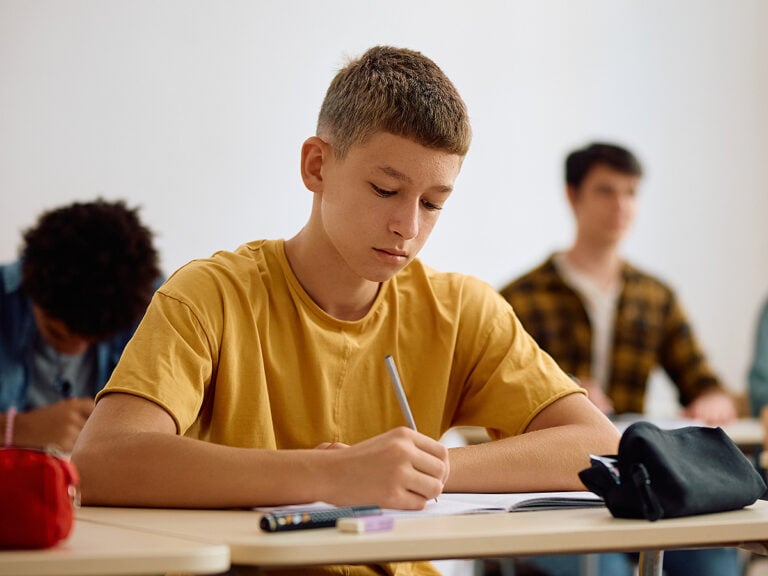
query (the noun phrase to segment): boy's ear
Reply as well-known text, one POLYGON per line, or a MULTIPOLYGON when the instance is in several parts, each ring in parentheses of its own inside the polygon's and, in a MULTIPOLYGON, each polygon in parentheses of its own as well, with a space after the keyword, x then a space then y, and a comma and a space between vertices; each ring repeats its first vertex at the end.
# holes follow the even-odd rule
POLYGON ((319 193, 323 191, 323 171, 324 165, 328 158, 328 155, 333 153, 332 149, 327 143, 317 136, 309 137, 303 144, 301 151, 301 176, 306 188, 313 192, 319 193))
POLYGON ((578 194, 578 190, 577 187, 571 184, 566 184, 566 192, 567 198, 571 207, 574 208, 575 206, 578 194))

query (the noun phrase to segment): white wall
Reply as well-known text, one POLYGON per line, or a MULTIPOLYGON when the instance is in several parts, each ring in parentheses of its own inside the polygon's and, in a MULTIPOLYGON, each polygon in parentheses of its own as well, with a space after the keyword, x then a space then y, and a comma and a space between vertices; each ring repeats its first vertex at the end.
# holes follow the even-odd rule
POLYGON ((646 165, 639 218, 627 245, 627 256, 677 287, 711 360, 733 388, 743 390, 758 304, 768 293, 767 248, 768 182, 768 43, 765 32, 768 4, 761 0, 560 0, 501 1, 418 0, 235 1, 217 0, 0 0, 0 261, 15 258, 20 234, 43 208, 100 195, 142 205, 144 217, 156 231, 167 272, 189 260, 257 237, 291 236, 306 220, 311 199, 298 177, 299 147, 312 132, 326 85, 345 58, 379 42, 418 49, 434 59, 454 81, 465 98, 473 119, 475 138, 454 195, 422 257, 435 267, 473 273, 498 287, 571 240, 572 224, 562 193, 562 157, 571 149, 595 138, 616 140, 634 149, 646 165))

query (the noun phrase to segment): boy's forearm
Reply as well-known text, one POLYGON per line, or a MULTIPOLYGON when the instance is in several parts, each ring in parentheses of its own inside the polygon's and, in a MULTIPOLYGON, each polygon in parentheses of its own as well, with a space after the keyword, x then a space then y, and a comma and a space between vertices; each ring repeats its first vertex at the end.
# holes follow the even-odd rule
POLYGON ((422 509, 427 501, 439 495, 448 467, 447 449, 437 441, 403 427, 393 429, 352 446, 335 449, 271 449, 237 448, 181 437, 171 433, 124 430, 118 433, 110 431, 96 439, 87 426, 73 453, 73 460, 82 477, 82 501, 90 505, 204 508, 245 507, 310 503, 320 501, 338 505, 378 504, 386 508, 422 509))
POLYGON ((610 423, 608 428, 583 424, 576 424, 559 427, 549 428, 479 445, 450 449, 450 475, 444 491, 449 492, 527 492, 585 490, 578 476, 578 472, 590 466, 589 454, 609 454, 616 453, 619 435, 610 423))
POLYGON ((93 505, 200 508, 218 508, 301 503, 316 501, 322 477, 316 465, 321 458, 311 450, 278 451, 236 448, 160 433, 139 433, 115 442, 99 442, 94 445, 76 448, 73 458, 82 478, 82 500, 84 504, 93 505))

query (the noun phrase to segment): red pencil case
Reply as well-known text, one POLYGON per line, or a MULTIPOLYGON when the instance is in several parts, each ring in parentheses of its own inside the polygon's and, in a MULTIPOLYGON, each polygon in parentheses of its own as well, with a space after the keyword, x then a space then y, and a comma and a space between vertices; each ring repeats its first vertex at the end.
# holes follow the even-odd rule
POLYGON ((69 536, 73 525, 75 507, 78 497, 79 476, 73 464, 66 459, 52 452, 29 448, 6 447, 0 449, 0 548, 34 549, 52 547, 69 536))

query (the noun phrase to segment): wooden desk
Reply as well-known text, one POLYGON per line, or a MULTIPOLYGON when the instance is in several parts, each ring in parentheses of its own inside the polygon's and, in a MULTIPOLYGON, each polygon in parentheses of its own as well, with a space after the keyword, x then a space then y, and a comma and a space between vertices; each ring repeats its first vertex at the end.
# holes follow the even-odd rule
POLYGON ((762 448, 765 435, 761 421, 757 418, 743 418, 722 427, 725 432, 733 441, 736 444, 742 448, 762 448))
POLYGON ((227 571, 230 566, 228 546, 219 543, 215 544, 165 535, 150 534, 145 530, 138 530, 77 520, 69 539, 52 549, 18 551, 0 550, 0 576, 48 576, 135 575, 162 574, 168 572, 183 572, 197 574, 213 574, 227 571))
MULTIPOLYGON (((760 420, 756 418, 743 418, 721 427, 737 446, 748 451, 763 446, 764 432, 760 420)), ((458 427, 454 429, 471 445, 487 442, 489 438, 484 428, 478 427, 458 427)), ((684 425, 704 425, 695 421, 670 419, 662 420, 657 420, 650 418, 647 420, 663 428, 672 428, 684 425)), ((621 431, 632 422, 617 422, 617 426, 621 431)))
POLYGON ((768 501, 758 501, 754 506, 738 511, 653 522, 612 518, 607 509, 588 509, 432 517, 398 517, 393 531, 364 534, 343 534, 331 528, 272 534, 262 532, 258 527, 259 513, 251 511, 175 510, 83 507, 77 516, 82 521, 140 529, 162 534, 222 541, 229 545, 232 563, 281 567, 343 563, 361 563, 391 561, 494 557, 620 551, 640 551, 646 560, 643 574, 662 574, 653 561, 661 556, 655 552, 667 549, 705 547, 745 547, 761 553, 768 551, 768 501))

